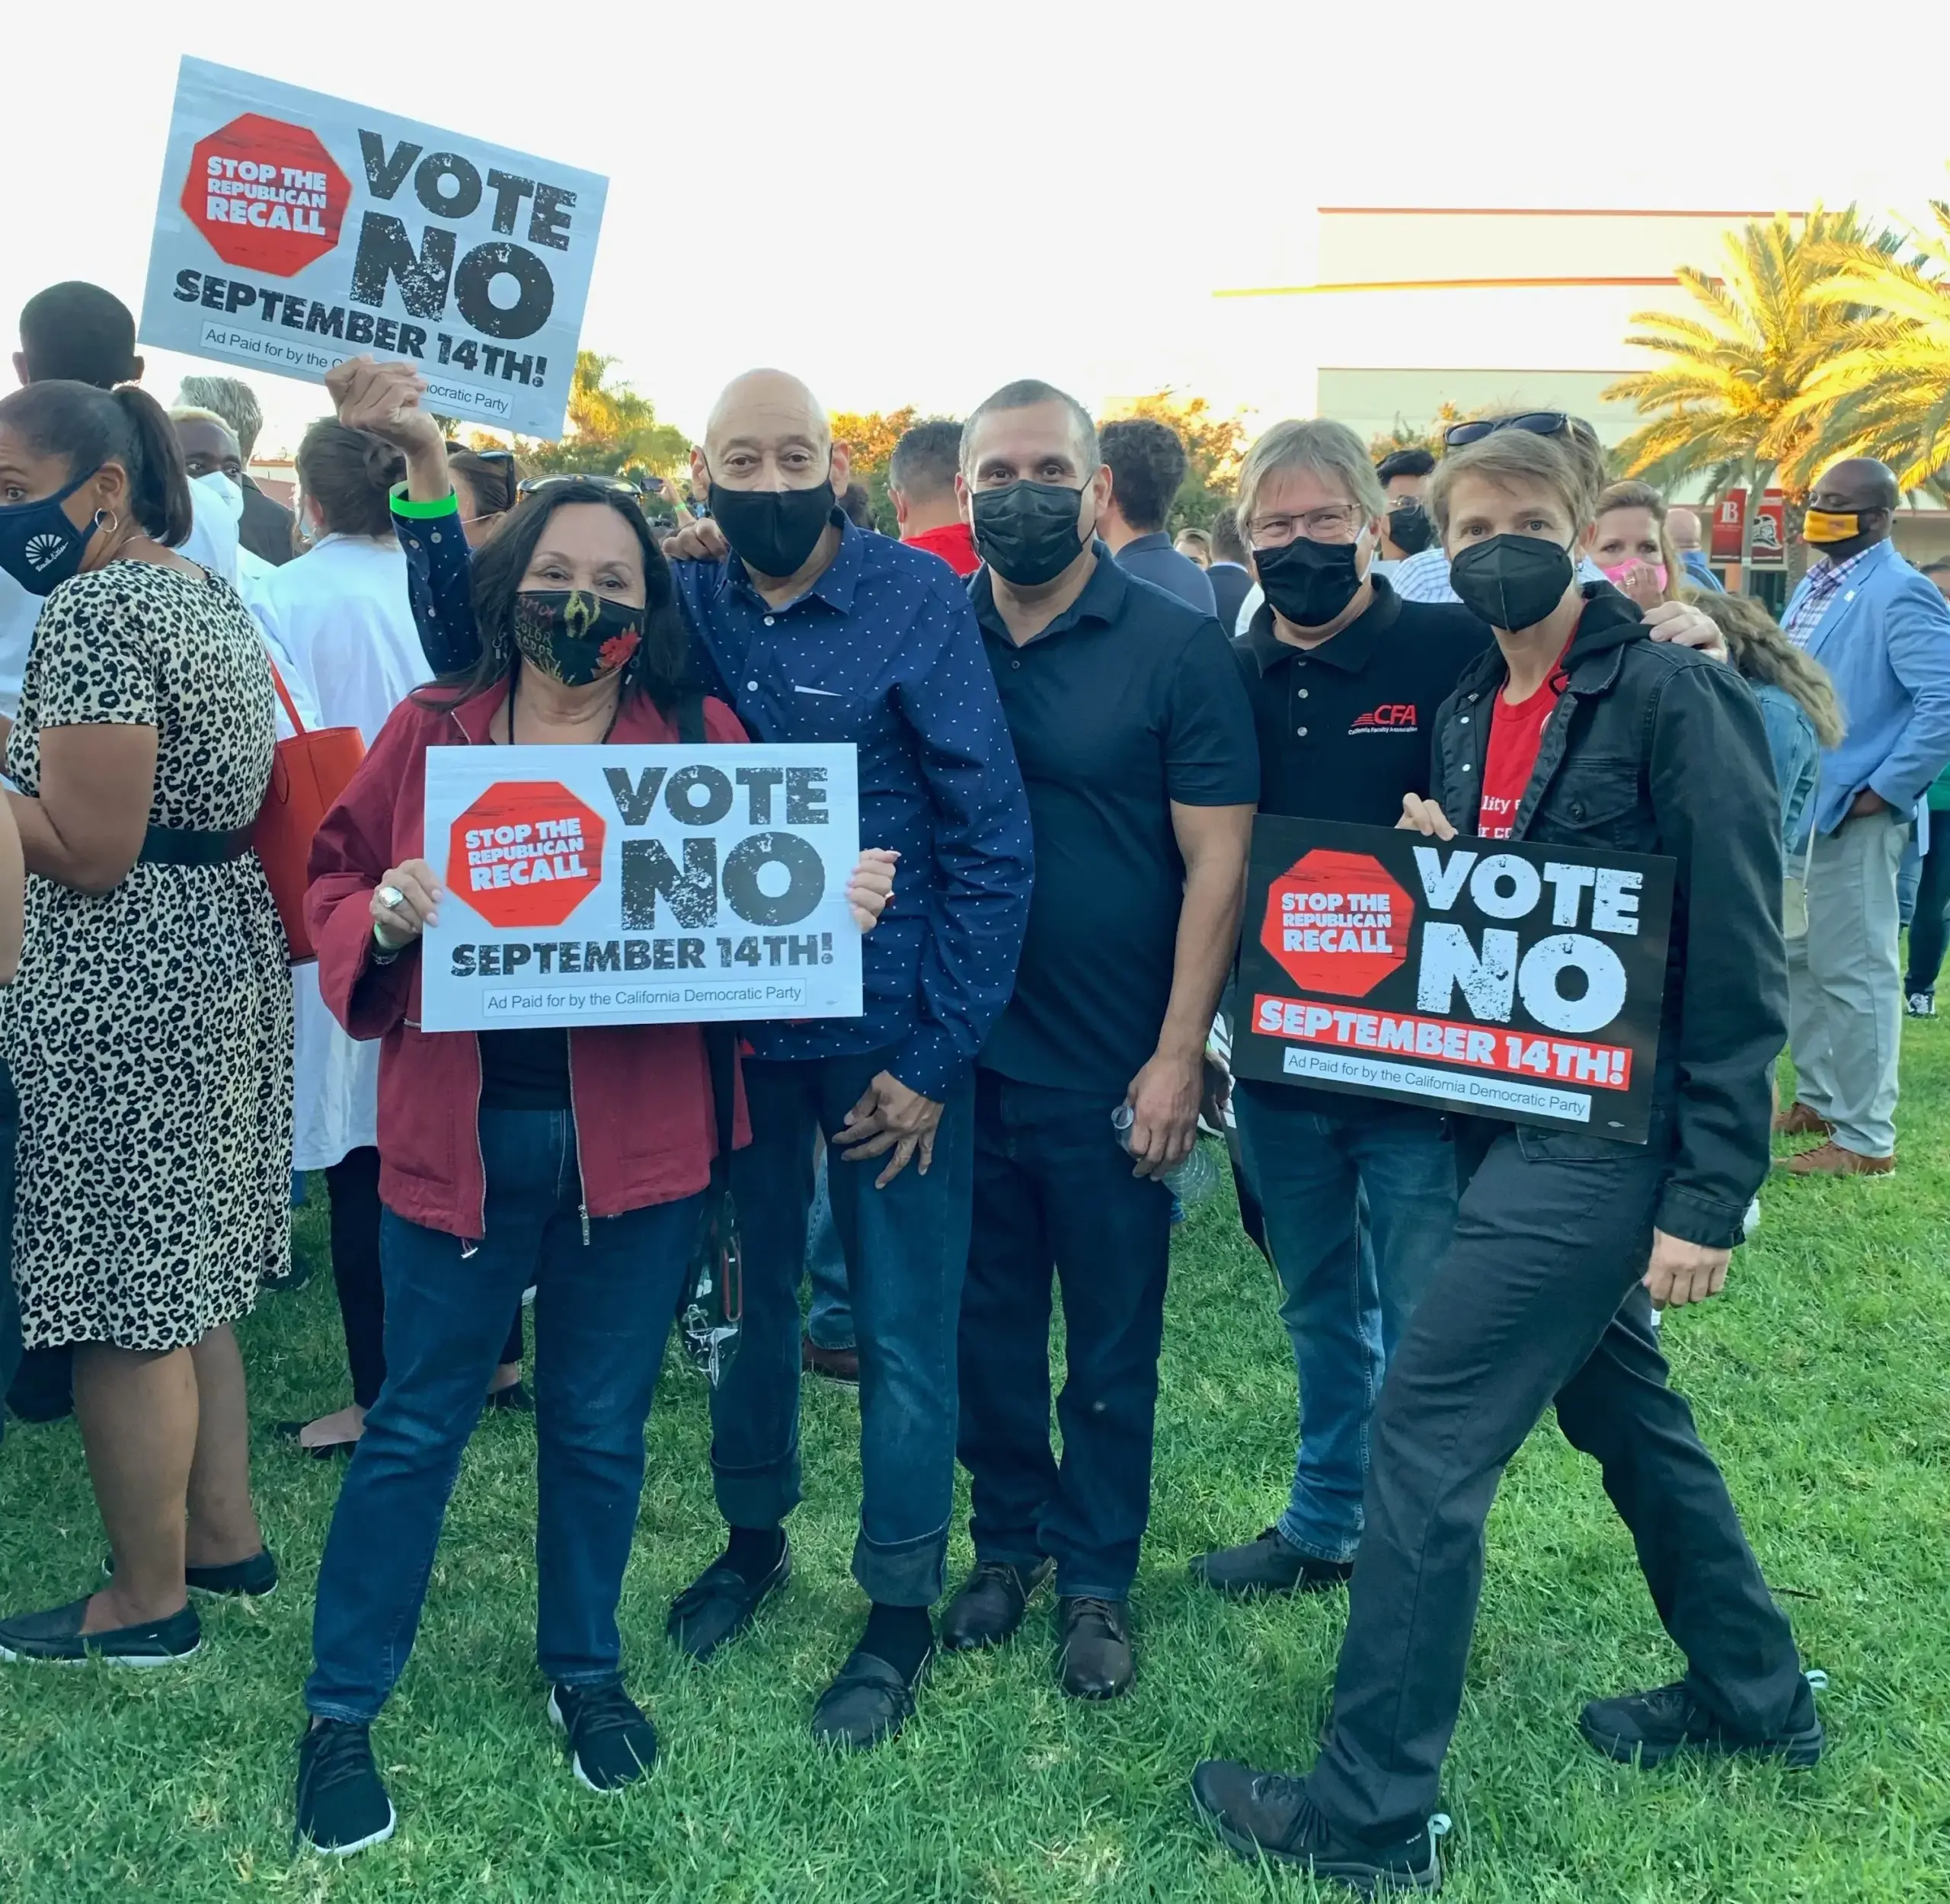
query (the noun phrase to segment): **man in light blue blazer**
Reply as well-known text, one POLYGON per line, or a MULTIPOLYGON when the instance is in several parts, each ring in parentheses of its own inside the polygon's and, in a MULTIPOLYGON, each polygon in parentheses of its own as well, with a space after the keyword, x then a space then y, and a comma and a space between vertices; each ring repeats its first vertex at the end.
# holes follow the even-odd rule
POLYGON ((1791 1045, 1798 1081, 1796 1102, 1776 1120, 1777 1129, 1826 1139, 1786 1165, 1796 1175, 1878 1175, 1893 1171, 1901 999, 1896 876, 1919 802, 1950 758, 1950 602, 1898 554, 1889 539, 1901 495, 1891 470, 1872 459, 1849 458, 1823 472, 1812 494, 1802 534, 1821 552, 1789 603, 1783 624, 1790 638, 1829 671, 1849 723, 1844 740, 1822 755, 1808 876, 1808 934, 1789 942, 1791 1045))

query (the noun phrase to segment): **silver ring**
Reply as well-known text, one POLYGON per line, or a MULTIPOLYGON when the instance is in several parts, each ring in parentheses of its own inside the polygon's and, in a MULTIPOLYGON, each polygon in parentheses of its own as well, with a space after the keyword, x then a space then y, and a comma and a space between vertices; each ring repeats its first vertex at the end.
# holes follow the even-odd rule
POLYGON ((406 903, 406 896, 400 888, 392 885, 385 885, 378 888, 378 897, 383 905, 390 910, 397 910, 406 903))

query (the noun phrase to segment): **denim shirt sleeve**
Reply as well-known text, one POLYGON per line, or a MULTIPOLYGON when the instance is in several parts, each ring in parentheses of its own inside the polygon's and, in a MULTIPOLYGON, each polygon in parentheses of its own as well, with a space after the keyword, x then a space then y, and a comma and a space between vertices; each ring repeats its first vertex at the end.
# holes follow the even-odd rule
POLYGON ((1811 803, 1816 782, 1819 747, 1813 725, 1805 711, 1785 690, 1769 684, 1757 690, 1780 797, 1783 849, 1790 856, 1805 850, 1807 832, 1811 823, 1811 803))
POLYGON ((395 486, 391 500, 394 527, 407 562, 410 606, 428 665, 437 677, 471 669, 480 656, 481 645, 472 603, 471 560, 455 495, 431 504, 411 501, 403 484, 395 486))
POLYGON ((1029 810, 1021 773, 972 604, 956 590, 941 606, 949 621, 933 664, 902 692, 902 708, 918 739, 918 756, 934 815, 934 846, 939 878, 920 969, 917 1020, 889 1068, 909 1088, 938 1101, 966 1072, 1009 1000, 1028 920, 1032 867, 1029 810))

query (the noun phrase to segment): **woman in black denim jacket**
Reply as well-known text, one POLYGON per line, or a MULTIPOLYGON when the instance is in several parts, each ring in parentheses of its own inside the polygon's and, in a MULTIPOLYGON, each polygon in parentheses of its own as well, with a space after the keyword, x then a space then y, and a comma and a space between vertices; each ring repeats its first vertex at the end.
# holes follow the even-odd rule
POLYGON ((1434 1813, 1442 1762, 1459 1707, 1483 1566, 1483 1528, 1504 1465, 1549 1406, 1568 1439, 1600 1462, 1605 1488, 1632 1532, 1657 1611, 1689 1664, 1679 1684, 1587 1705, 1581 1730, 1598 1751, 1649 1767, 1687 1748, 1758 1752, 1812 1765, 1824 1739, 1789 1624, 1770 1597, 1724 1484, 1658 1351, 1652 1307, 1700 1300, 1720 1289, 1745 1211, 1769 1166, 1769 1071, 1785 1036, 1778 807, 1760 712, 1738 675, 1709 658, 1648 639, 1636 608, 1609 585, 1578 586, 1573 562, 1596 513, 1588 478, 1553 440, 1510 429, 1456 452, 1441 466, 1430 496, 1461 599, 1496 630, 1496 641, 1437 713, 1431 800, 1408 797, 1403 824, 1447 840, 1459 832, 1670 856, 1677 874, 1651 1141, 1642 1147, 1558 1129, 1481 1123, 1454 1234, 1389 1371, 1380 1400, 1332 1719, 1318 1764, 1305 1779, 1268 1777, 1224 1761, 1201 1765, 1193 1781, 1199 1804, 1229 1845, 1363 1886, 1440 1884, 1434 1813))

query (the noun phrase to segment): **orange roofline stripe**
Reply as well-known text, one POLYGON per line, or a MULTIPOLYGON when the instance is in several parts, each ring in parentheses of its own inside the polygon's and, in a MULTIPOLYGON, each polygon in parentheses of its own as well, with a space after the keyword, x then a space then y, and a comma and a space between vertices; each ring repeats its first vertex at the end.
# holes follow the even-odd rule
POLYGON ((1653 287, 1675 286, 1680 281, 1675 276, 1526 277, 1363 281, 1273 286, 1217 289, 1211 294, 1219 299, 1383 291, 1497 288, 1578 287, 1653 287))
POLYGON ((1809 215, 1805 211, 1722 211, 1671 209, 1440 207, 1367 206, 1318 206, 1319 216, 1483 217, 1566 217, 1653 219, 1686 218, 1721 220, 1769 220, 1777 216, 1803 220, 1809 215))

